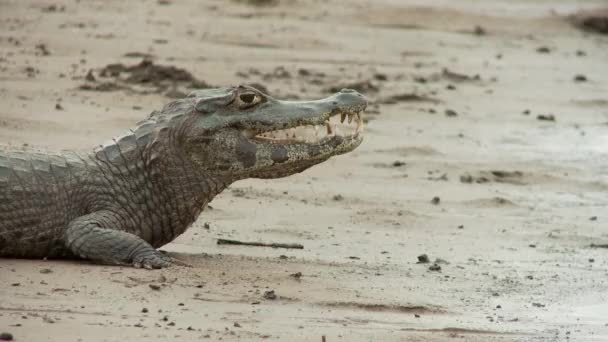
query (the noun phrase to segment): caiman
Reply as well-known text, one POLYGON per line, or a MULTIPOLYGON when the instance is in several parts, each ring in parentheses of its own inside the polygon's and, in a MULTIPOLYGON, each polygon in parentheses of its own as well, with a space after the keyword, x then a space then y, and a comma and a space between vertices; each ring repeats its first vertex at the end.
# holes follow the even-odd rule
POLYGON ((175 239, 194 223, 208 203, 233 182, 248 178, 280 178, 301 172, 334 156, 350 152, 362 143, 362 115, 367 103, 366 97, 354 90, 344 89, 324 99, 312 101, 280 101, 247 85, 194 91, 184 98, 167 104, 162 110, 153 112, 124 135, 99 146, 88 154, 72 152, 46 153, 5 149, 0 152, 0 256, 22 258, 83 258, 106 264, 115 264, 149 268, 163 268, 179 262, 156 249, 175 239))

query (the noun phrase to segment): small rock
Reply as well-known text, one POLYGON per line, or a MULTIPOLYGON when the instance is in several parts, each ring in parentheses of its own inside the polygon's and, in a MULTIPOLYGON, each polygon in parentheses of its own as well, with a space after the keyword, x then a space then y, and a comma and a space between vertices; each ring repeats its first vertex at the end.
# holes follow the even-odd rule
POLYGON ((334 195, 333 198, 334 201, 341 201, 345 198, 342 195, 338 194, 336 195, 334 195))
POLYGON ((290 275, 290 276, 294 278, 299 279, 302 277, 302 273, 301 272, 297 272, 290 275))
POLYGON ((530 114, 530 110, 528 109, 525 110, 521 113, 524 115, 529 115, 530 114))
POLYGON ((597 216, 593 216, 588 219, 591 221, 597 221, 597 216))
POLYGON ((380 73, 378 73, 373 76, 374 78, 375 79, 379 81, 387 81, 388 79, 387 75, 380 73))
POLYGON ((550 48, 546 46, 541 46, 536 49, 536 52, 540 53, 547 54, 551 52, 550 48))
POLYGON ((482 26, 476 25, 473 32, 474 34, 479 36, 484 35, 487 33, 485 29, 482 26))
POLYGON ((298 70, 298 75, 303 76, 310 76, 311 74, 311 72, 309 70, 301 68, 301 69, 298 70))
POLYGON ((464 174, 460 176, 460 182, 465 183, 472 183, 474 179, 473 178, 470 174, 464 174))
POLYGON ((441 271, 441 266, 435 263, 436 264, 430 265, 428 269, 431 271, 441 271))
POLYGON ((47 268, 44 268, 39 271, 42 274, 48 274, 53 272, 52 270, 47 268))
POLYGON ((420 318, 420 315, 418 314, 414 314, 415 319, 416 318, 420 318))
POLYGON ((209 230, 210 228, 210 224, 209 222, 205 222, 203 226, 205 230, 206 229, 209 230))
POLYGON ((233 326, 239 328, 242 326, 237 322, 234 322, 233 326))
POLYGON ((446 87, 446 89, 451 90, 455 90, 456 88, 454 85, 450 84, 449 83, 446 87))
POLYGON ((0 332, 0 341, 14 341, 13 335, 10 333, 6 332, 2 332, 1 334, 0 332))
POLYGON ((149 284, 149 286, 152 290, 159 291, 161 288, 161 286, 156 284, 149 284))
POLYGON ((577 74, 579 75, 575 75, 574 80, 576 82, 586 82, 587 80, 586 76, 581 74, 577 74))
POLYGON ((430 260, 427 254, 422 254, 417 257, 418 261, 417 263, 429 263, 430 261, 430 260))
POLYGON ((440 197, 436 196, 432 198, 431 202, 433 205, 437 205, 440 204, 440 197))
POLYGON ((535 307, 537 307, 541 308, 546 306, 546 305, 539 303, 533 303, 531 304, 535 307))
POLYGON ((537 116, 537 120, 544 121, 550 121, 555 122, 555 116, 552 114, 548 114, 546 115, 539 115, 537 116))
POLYGON ((445 110, 445 115, 449 117, 453 117, 458 116, 458 113, 455 111, 450 109, 446 109, 448 110, 445 110))
POLYGON ((60 103, 58 103, 55 105, 55 109, 58 110, 62 110, 64 109, 60 103))
POLYGON ((42 44, 38 44, 35 46, 36 50, 38 50, 42 56, 48 56, 51 54, 46 45, 41 43, 42 44))
POLYGON ((392 164, 393 167, 400 167, 405 165, 406 163, 402 161, 394 161, 392 164))
POLYGON ((94 78, 93 70, 91 68, 86 75, 85 78, 85 80, 91 82, 95 82, 96 80, 95 76, 94 78))
POLYGON ((586 52, 582 50, 577 50, 576 52, 576 56, 577 56, 581 57, 586 56, 586 52))
POLYGON ((141 312, 144 313, 148 313, 149 312, 147 308, 143 307, 145 308, 142 308, 141 312))
POLYGON ((268 290, 270 291, 266 291, 263 296, 264 299, 273 300, 277 299, 277 296, 274 290, 268 290))
POLYGON ((529 244, 529 247, 532 248, 536 248, 536 245, 534 244, 529 244))

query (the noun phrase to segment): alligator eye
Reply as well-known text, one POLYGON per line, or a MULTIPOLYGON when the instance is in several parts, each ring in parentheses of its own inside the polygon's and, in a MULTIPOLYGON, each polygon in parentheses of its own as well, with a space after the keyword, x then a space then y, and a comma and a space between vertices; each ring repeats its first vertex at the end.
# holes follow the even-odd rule
POLYGON ((261 101, 261 97, 258 95, 254 93, 244 93, 246 94, 241 94, 239 97, 241 103, 240 106, 243 109, 249 108, 257 104, 261 101))

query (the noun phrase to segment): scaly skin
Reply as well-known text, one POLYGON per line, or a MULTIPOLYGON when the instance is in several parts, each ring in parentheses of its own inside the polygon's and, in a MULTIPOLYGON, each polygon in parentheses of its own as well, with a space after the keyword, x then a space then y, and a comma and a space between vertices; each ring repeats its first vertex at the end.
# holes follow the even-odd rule
POLYGON ((358 133, 346 136, 332 136, 306 143, 290 139, 270 140, 260 138, 259 134, 278 134, 277 130, 306 125, 323 125, 329 117, 347 114, 360 119, 359 114, 366 107, 366 99, 356 91, 344 90, 324 100, 304 102, 278 101, 250 87, 235 87, 196 91, 184 99, 169 103, 160 111, 156 111, 125 135, 101 146, 89 155, 66 153, 52 155, 30 152, 0 151, 0 256, 31 258, 56 257, 80 257, 104 263, 150 268, 165 268, 176 262, 155 249, 172 241, 189 227, 212 199, 234 181, 247 178, 279 178, 300 172, 333 156, 351 151, 361 143, 362 135, 358 133))

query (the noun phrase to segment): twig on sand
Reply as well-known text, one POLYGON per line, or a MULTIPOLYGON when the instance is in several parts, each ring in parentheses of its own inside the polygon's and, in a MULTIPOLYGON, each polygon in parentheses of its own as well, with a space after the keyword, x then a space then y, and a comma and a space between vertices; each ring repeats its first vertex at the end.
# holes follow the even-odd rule
POLYGON ((235 240, 225 239, 218 239, 216 244, 221 245, 225 244, 228 245, 238 245, 257 246, 264 247, 281 248, 298 249, 302 249, 305 247, 300 244, 270 243, 256 242, 244 242, 235 240))

